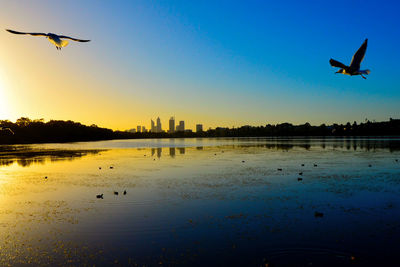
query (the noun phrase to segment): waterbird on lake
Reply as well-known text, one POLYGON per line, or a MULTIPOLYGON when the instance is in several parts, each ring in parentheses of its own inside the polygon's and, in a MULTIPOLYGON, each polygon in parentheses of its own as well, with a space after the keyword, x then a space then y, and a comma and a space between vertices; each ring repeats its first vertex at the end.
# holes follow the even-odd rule
POLYGON ((306 166, 303 164, 301 164, 301 166, 306 166))
POLYGON ((368 167, 372 167, 371 163, 370 165, 369 163, 368 167))
POLYGON ((298 181, 302 181, 304 179, 300 177, 297 178, 298 181))
POLYGON ((72 40, 78 42, 88 42, 91 40, 87 40, 79 39, 63 35, 59 35, 52 33, 41 33, 25 32, 21 32, 8 29, 5 30, 9 32, 15 34, 27 35, 38 36, 46 37, 49 41, 55 45, 57 50, 61 50, 61 48, 66 46, 68 45, 68 41, 62 39, 67 39, 72 40))
POLYGON ((282 168, 279 168, 276 170, 281 171, 282 171, 282 168))
POLYGON ((96 195, 96 198, 101 199, 103 199, 103 194, 98 194, 100 195, 96 195))
POLYGON ((100 170, 103 168, 99 167, 99 171, 100 170))
POLYGON ((108 168, 112 169, 115 167, 111 166, 108 168))
POLYGON ((341 68, 335 73, 339 73, 352 76, 355 75, 359 75, 363 78, 365 79, 367 78, 362 75, 367 75, 371 72, 370 71, 369 69, 365 70, 360 70, 360 65, 365 56, 367 45, 368 39, 365 39, 364 43, 361 46, 353 56, 351 62, 349 66, 347 66, 344 64, 331 58, 329 62, 332 67, 337 67, 341 68))
POLYGON ((299 175, 303 175, 303 172, 300 172, 299 175))
POLYGON ((114 191, 114 195, 118 195, 119 193, 116 191, 114 191))
POLYGON ((317 167, 319 165, 315 164, 314 163, 314 167, 317 167))
POLYGON ((126 195, 127 194, 126 190, 124 190, 123 195, 126 195))
POLYGON ((6 131, 12 134, 12 135, 16 134, 9 128, 7 127, 0 127, 0 131, 6 131))
POLYGON ((325 215, 321 212, 315 211, 314 215, 316 218, 320 217, 321 218, 325 215))

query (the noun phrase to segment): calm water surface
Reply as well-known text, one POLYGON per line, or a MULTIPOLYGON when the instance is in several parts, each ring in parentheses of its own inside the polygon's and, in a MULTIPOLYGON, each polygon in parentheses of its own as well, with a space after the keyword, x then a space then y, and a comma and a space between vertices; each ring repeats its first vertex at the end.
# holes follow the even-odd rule
POLYGON ((278 139, 244 138, 240 139, 201 139, 121 140, 82 143, 0 146, 0 265, 25 266, 49 265, 144 266, 396 266, 400 266, 400 139, 278 139), (103 194, 103 200, 95 197, 99 194, 103 194))

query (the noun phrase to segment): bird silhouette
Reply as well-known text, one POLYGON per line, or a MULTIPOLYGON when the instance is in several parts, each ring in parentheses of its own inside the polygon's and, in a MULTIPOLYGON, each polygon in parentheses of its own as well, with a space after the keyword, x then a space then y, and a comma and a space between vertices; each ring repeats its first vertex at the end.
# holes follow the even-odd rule
POLYGON ((362 75, 367 75, 371 72, 370 71, 369 69, 365 70, 360 70, 360 65, 365 56, 366 51, 367 47, 368 39, 365 39, 364 43, 361 46, 353 56, 351 62, 349 66, 347 66, 344 64, 331 58, 329 62, 332 67, 337 67, 341 68, 335 73, 339 73, 352 76, 355 75, 359 75, 363 78, 366 79, 366 77, 362 75))
POLYGON ((67 39, 79 42, 88 42, 91 40, 84 40, 71 37, 62 35, 58 35, 53 33, 40 33, 24 32, 20 32, 8 29, 5 30, 7 31, 14 34, 26 35, 39 36, 46 37, 49 41, 55 45, 57 50, 61 50, 61 48, 66 46, 68 45, 68 41, 62 39, 67 39))
POLYGON ((324 215, 324 213, 316 211, 315 211, 314 215, 317 219, 319 216, 321 219, 324 215))

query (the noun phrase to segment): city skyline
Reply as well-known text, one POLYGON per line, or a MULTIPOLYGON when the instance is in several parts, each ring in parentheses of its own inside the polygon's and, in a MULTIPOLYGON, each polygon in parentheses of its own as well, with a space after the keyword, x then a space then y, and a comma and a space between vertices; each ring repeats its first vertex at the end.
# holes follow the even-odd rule
POLYGON ((147 131, 156 133, 165 132, 170 133, 179 132, 183 132, 187 130, 192 131, 203 131, 203 124, 196 123, 195 127, 193 128, 185 128, 185 121, 180 119, 179 124, 175 125, 175 116, 170 116, 169 120, 168 121, 168 129, 162 129, 161 117, 157 117, 156 122, 157 120, 157 125, 152 118, 151 120, 150 118, 150 127, 148 128, 144 125, 138 125, 134 128, 132 128, 125 131, 132 132, 147 132, 147 131), (200 125, 201 127, 198 126, 200 125))

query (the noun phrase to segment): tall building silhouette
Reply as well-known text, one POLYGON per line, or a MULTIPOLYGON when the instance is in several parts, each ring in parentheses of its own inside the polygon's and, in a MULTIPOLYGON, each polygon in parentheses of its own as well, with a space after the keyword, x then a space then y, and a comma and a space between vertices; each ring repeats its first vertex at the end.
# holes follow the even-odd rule
POLYGON ((201 124, 196 124, 196 132, 202 132, 203 130, 203 125, 201 124))
POLYGON ((150 131, 152 132, 156 132, 156 129, 154 121, 151 119, 151 126, 150 131))
POLYGON ((158 117, 157 119, 156 132, 158 132, 158 133, 162 132, 162 127, 160 118, 158 117))
POLYGON ((177 124, 176 130, 179 131, 185 131, 185 125, 184 121, 180 121, 178 126, 177 124))
POLYGON ((169 131, 167 132, 171 133, 175 132, 175 118, 173 117, 171 117, 169 121, 169 131))
POLYGON ((140 133, 141 131, 141 126, 137 126, 137 132, 140 133))
POLYGON ((142 132, 144 132, 144 134, 147 130, 145 126, 142 126, 142 132))

